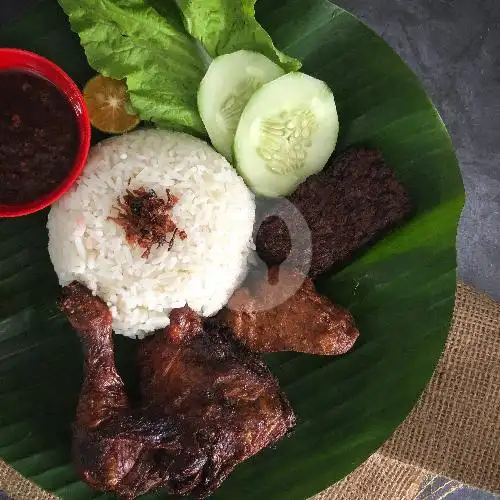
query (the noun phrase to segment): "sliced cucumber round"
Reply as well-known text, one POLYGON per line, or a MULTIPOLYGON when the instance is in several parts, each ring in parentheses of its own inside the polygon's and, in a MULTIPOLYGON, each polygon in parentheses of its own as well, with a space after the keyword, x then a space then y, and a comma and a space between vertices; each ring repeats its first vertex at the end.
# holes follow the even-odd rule
POLYGON ((261 54, 245 50, 241 50, 230 54, 220 56, 214 59, 201 83, 198 94, 198 106, 201 117, 214 147, 230 161, 232 160, 232 147, 237 126, 242 112, 252 94, 263 85, 285 74, 284 70, 266 57, 261 54))
POLYGON ((338 117, 334 97, 328 86, 322 81, 301 73, 290 73, 265 85, 252 96, 242 114, 236 132, 234 145, 235 167, 253 191, 264 196, 273 197, 283 196, 291 193, 309 176, 322 170, 335 148, 339 129, 338 117))

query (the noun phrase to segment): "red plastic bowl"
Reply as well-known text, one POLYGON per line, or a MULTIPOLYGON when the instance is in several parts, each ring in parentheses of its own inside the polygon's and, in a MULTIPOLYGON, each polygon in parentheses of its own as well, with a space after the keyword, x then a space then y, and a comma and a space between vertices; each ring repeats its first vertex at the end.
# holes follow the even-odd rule
POLYGON ((10 205, 0 204, 0 217, 14 217, 26 215, 39 211, 53 203, 69 190, 84 168, 90 147, 91 131, 90 122, 83 96, 76 84, 64 71, 51 61, 34 53, 18 49, 0 48, 0 71, 18 69, 32 72, 45 78, 54 84, 66 97, 73 107, 79 130, 79 149, 72 168, 63 182, 53 191, 36 200, 26 204, 10 205))

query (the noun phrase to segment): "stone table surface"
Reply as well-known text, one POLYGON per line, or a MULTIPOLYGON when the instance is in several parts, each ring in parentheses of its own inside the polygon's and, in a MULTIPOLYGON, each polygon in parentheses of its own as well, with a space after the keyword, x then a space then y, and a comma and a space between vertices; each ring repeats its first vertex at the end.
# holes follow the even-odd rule
POLYGON ((487 293, 495 299, 500 299, 500 1, 494 0, 337 0, 337 4, 356 14, 384 38, 403 58, 419 76, 438 109, 451 135, 457 151, 467 193, 467 200, 458 234, 459 276, 466 282, 487 293))
MULTIPOLYGON (((356 14, 377 32, 402 56, 421 79, 448 127, 457 151, 467 193, 467 199, 458 233, 459 278, 500 300, 500 0, 337 0, 337 4, 356 14)), ((423 487, 418 499, 435 500, 444 498, 485 500, 498 497, 464 487, 457 482, 437 477, 423 487)), ((0 0, 0 25, 17 14, 37 0, 0 0)))

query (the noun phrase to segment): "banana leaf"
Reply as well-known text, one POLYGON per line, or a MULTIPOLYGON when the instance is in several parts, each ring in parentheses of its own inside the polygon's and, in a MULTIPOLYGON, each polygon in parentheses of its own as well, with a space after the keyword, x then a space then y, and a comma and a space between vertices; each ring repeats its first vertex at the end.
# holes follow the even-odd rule
MULTIPOLYGON (((455 233, 464 197, 456 156, 444 125, 415 75, 385 42, 353 16, 325 0, 259 0, 256 15, 281 50, 304 61, 304 71, 328 82, 336 96, 341 125, 338 151, 353 145, 378 146, 408 189, 416 206, 416 216, 342 270, 320 282, 320 290, 351 310, 362 334, 354 350, 340 359, 293 354, 272 355, 267 358, 301 420, 294 434, 240 466, 214 497, 220 499, 302 499, 344 477, 376 450, 391 434, 413 407, 428 381, 444 347, 452 313, 456 275, 455 233)), ((78 339, 54 305, 59 288, 47 252, 46 212, 18 219, 0 221, 0 456, 21 473, 64 499, 108 498, 93 492, 78 480, 71 463, 71 425, 82 379, 82 361, 78 339)), ((14 46, 33 50, 57 62, 81 85, 93 74, 76 37, 55 0, 43 0, 0 33, 0 46, 14 46)), ((116 338, 118 367, 134 391, 134 342, 116 338)))

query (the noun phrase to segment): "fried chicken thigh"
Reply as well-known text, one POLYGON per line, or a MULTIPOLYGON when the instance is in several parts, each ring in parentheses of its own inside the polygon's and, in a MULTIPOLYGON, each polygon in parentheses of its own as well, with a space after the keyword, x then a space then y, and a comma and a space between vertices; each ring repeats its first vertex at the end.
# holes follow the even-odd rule
POLYGON ((206 320, 203 325, 199 317, 187 307, 171 312, 171 325, 165 331, 142 343, 139 358, 144 399, 155 409, 170 408, 186 422, 207 454, 208 462, 196 491, 210 492, 217 488, 237 464, 255 454, 263 448, 277 441, 295 425, 295 418, 290 406, 264 362, 235 339, 230 331, 215 320, 206 320))
POLYGON ((172 311, 170 326, 141 343, 139 355, 142 396, 141 404, 132 406, 128 400, 123 383, 115 368, 112 339, 111 316, 106 304, 80 283, 75 282, 63 289, 59 305, 81 338, 85 359, 85 376, 74 426, 73 454, 76 467, 82 479, 97 490, 113 492, 129 500, 159 487, 165 487, 170 494, 192 494, 201 499, 212 493, 239 463, 277 441, 293 428, 295 421, 294 413, 276 381, 263 361, 250 352, 215 320, 203 321, 188 307, 172 311))
POLYGON ((359 335, 352 316, 348 311, 332 303, 329 299, 318 294, 312 280, 296 270, 283 267, 274 267, 266 274, 250 282, 250 288, 246 287, 237 290, 224 310, 220 312, 218 316, 248 348, 255 352, 268 353, 283 351, 292 351, 323 355, 339 355, 345 353, 351 349, 359 335))

